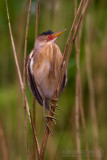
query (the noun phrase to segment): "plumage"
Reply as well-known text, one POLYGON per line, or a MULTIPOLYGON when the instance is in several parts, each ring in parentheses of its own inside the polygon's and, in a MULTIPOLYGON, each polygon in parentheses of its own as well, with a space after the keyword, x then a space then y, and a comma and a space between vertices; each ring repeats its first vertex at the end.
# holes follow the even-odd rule
MULTIPOLYGON (((43 106, 43 101, 45 98, 45 105, 46 109, 49 109, 49 101, 52 97, 54 93, 55 89, 55 86, 58 75, 59 74, 58 71, 62 63, 62 59, 63 59, 61 52, 59 48, 55 43, 55 41, 50 40, 45 40, 45 36, 49 34, 49 35, 53 35, 55 33, 53 32, 48 31, 43 33, 42 33, 40 37, 36 40, 34 49, 33 50, 30 54, 27 61, 27 73, 28 83, 33 94, 41 106, 43 106), (44 38, 44 41, 43 39, 44 38)), ((67 72, 65 72, 65 73, 62 85, 60 92, 61 93, 65 86, 67 77, 67 72)), ((53 39, 55 40, 55 38, 53 39)))

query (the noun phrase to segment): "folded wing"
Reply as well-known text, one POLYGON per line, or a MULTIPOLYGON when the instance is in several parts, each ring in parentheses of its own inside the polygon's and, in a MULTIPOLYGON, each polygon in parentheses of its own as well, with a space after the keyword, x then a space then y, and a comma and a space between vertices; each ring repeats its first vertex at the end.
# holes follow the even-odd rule
POLYGON ((34 76, 31 71, 30 68, 30 62, 31 60, 28 56, 27 65, 27 77, 29 86, 33 94, 37 100, 40 105, 42 106, 43 105, 43 101, 41 96, 37 88, 35 81, 34 76))

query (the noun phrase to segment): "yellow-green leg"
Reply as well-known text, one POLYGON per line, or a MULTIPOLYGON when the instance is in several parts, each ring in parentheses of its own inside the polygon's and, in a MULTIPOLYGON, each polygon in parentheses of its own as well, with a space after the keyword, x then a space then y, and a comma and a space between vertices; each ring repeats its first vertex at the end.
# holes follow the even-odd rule
POLYGON ((55 124, 56 122, 56 118, 52 116, 46 115, 46 111, 45 102, 45 98, 43 101, 43 111, 45 124, 48 129, 50 133, 52 133, 47 123, 46 117, 47 118, 54 120, 55 124))

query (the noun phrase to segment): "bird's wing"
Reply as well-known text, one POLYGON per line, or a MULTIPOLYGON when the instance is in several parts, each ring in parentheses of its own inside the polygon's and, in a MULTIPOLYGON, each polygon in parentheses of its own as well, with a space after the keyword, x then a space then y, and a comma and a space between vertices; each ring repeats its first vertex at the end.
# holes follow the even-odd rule
POLYGON ((30 65, 31 59, 31 58, 29 55, 27 62, 27 67, 26 65, 27 69, 27 78, 29 86, 33 94, 37 100, 40 105, 43 106, 43 100, 37 88, 36 82, 35 81, 34 76, 31 71, 30 65))
POLYGON ((65 87, 65 86, 67 82, 67 70, 65 74, 64 75, 64 76, 61 88, 60 93, 62 92, 65 87))
POLYGON ((62 83, 59 95, 60 95, 63 90, 64 89, 67 82, 67 69, 66 69, 62 83))

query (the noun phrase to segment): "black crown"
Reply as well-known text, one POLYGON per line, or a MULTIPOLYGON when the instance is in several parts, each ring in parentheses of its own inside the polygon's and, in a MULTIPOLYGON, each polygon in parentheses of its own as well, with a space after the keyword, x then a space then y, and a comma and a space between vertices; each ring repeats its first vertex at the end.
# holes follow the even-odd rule
POLYGON ((46 30, 48 31, 44 32, 41 34, 39 35, 50 35, 54 33, 54 32, 50 30, 46 30))

